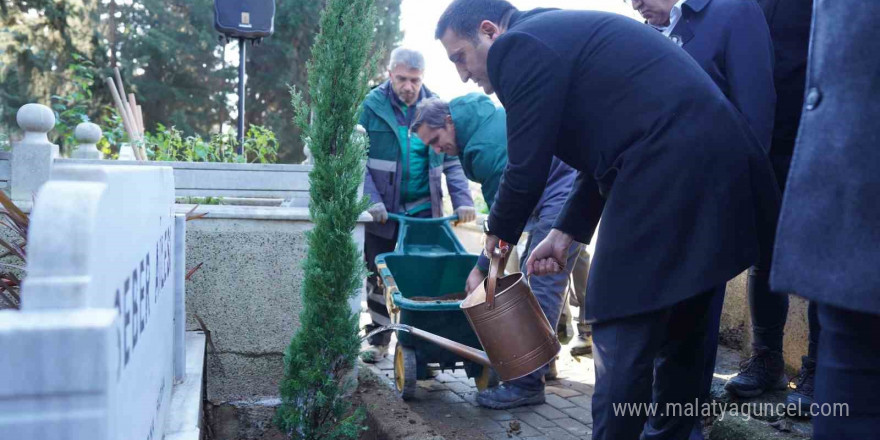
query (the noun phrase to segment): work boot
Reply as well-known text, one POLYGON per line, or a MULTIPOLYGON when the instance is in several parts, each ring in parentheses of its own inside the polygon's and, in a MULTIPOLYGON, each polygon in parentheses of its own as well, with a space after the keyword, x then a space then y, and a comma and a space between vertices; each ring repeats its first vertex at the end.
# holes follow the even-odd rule
POLYGON ((814 360, 804 355, 802 358, 802 367, 798 375, 795 379, 796 388, 787 396, 786 401, 787 406, 795 405, 798 409, 798 417, 811 418, 811 406, 813 402, 815 371, 816 364, 814 360))
POLYGON ((379 345, 377 346, 371 346, 365 350, 360 353, 361 360, 367 363, 373 364, 378 362, 387 356, 388 346, 386 345, 379 345))
POLYGON ((578 335, 578 337, 571 346, 570 351, 571 356, 581 356, 588 355, 592 353, 592 332, 585 332, 578 335))
POLYGON ((571 323, 571 319, 563 314, 557 325, 557 339, 559 340, 560 344, 564 345, 568 343, 573 339, 574 331, 573 327, 571 323))
POLYGON ((785 390, 789 385, 784 373, 784 360, 781 352, 769 350, 765 348, 756 348, 751 357, 741 363, 739 374, 728 381, 724 389, 734 395, 741 397, 755 397, 769 390, 785 390))
POLYGON ((538 390, 528 390, 512 384, 504 383, 501 385, 478 392, 476 396, 476 402, 481 406, 492 409, 509 409, 522 406, 541 404, 545 402, 545 396, 543 387, 538 390))

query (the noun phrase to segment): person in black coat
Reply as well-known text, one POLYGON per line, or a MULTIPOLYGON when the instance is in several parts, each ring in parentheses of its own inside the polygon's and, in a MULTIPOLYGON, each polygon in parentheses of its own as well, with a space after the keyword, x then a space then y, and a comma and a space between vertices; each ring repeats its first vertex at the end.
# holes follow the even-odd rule
POLYGON ((770 285, 777 291, 792 291, 818 303, 818 317, 821 324, 815 382, 815 404, 820 411, 813 418, 814 440, 842 440, 877 438, 880 431, 880 400, 876 397, 880 384, 880 227, 880 126, 877 122, 880 118, 880 31, 880 2, 838 0, 814 2, 812 27, 804 106, 778 227, 770 285))
MULTIPOLYGON (((631 6, 641 14, 648 24, 679 45, 697 62, 746 119, 766 151, 770 149, 776 100, 773 71, 773 46, 763 12, 756 2, 749 0, 687 0, 682 3, 675 0, 631 0, 631 6)), ((701 398, 708 400, 716 359, 720 323, 726 286, 720 286, 712 301, 707 338, 701 398)), ((755 285, 767 286, 771 249, 767 248, 768 257, 762 258, 763 266, 750 268, 749 291, 754 291, 755 285)), ((784 375, 781 347, 777 354, 779 367, 774 382, 768 381, 767 385, 785 389, 788 385, 784 375)), ((702 423, 696 423, 690 440, 703 439, 702 423)), ((760 294, 769 296, 770 292, 765 288, 760 294)))
MULTIPOLYGON (((778 93, 770 156, 780 187, 784 190, 798 129, 803 102, 812 8, 812 0, 758 0, 769 26, 775 54, 774 81, 778 93)), ((752 353, 739 374, 731 379, 724 388, 729 392, 742 397, 753 397, 773 388, 787 388, 788 382, 784 373, 783 344, 784 330, 788 315, 789 297, 785 294, 771 294, 769 284, 770 271, 768 266, 750 270, 748 289, 752 330, 752 353)), ((809 342, 807 355, 802 358, 801 370, 795 380, 797 388, 787 396, 787 402, 803 416, 810 416, 813 393, 815 367, 820 331, 816 303, 811 301, 808 307, 809 342)))
POLYGON ((580 172, 576 184, 552 231, 528 259, 529 272, 539 275, 558 271, 565 264, 564 251, 572 241, 588 242, 602 216, 586 297, 587 318, 593 323, 597 381, 592 407, 595 439, 675 439, 688 438, 696 417, 677 414, 615 413, 615 404, 656 402, 663 409, 667 403, 692 404, 698 396, 702 374, 708 310, 715 289, 757 261, 760 248, 771 240, 779 202, 778 188, 765 152, 746 121, 691 57, 657 31, 620 15, 589 11, 536 10, 521 13, 504 0, 455 0, 441 18, 436 32, 463 81, 473 80, 488 93, 495 92, 507 111, 509 162, 488 220, 487 249, 494 250, 500 240, 515 243, 541 194, 554 154, 580 172))

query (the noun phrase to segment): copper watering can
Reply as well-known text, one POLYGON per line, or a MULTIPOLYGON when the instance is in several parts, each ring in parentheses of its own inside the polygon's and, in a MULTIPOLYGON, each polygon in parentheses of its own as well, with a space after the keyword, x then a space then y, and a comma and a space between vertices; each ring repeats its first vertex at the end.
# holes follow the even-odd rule
MULTIPOLYGON (((485 352, 407 325, 394 324, 393 327, 440 346, 470 361, 494 368, 504 382, 528 375, 552 361, 561 349, 558 339, 532 292, 523 273, 516 273, 498 278, 503 254, 496 251, 492 257, 488 276, 481 285, 464 300, 460 306, 476 334, 485 352)), ((502 248, 507 246, 502 241, 502 248)))

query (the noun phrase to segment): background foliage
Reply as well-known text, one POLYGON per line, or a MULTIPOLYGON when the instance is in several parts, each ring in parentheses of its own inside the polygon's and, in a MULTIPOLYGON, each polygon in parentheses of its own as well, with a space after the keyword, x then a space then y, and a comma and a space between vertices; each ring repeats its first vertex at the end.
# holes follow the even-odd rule
POLYGON ((155 134, 148 133, 146 137, 146 146, 149 158, 156 161, 217 162, 246 163, 273 163, 277 161, 278 145, 274 133, 264 127, 253 125, 249 127, 244 140, 244 155, 238 154, 238 143, 236 133, 230 130, 225 133, 216 133, 206 140, 197 135, 185 136, 183 132, 174 127, 168 128, 159 123, 155 134))
MULTIPOLYGON (((234 127, 235 87, 237 80, 237 62, 226 63, 226 52, 235 50, 233 45, 221 46, 213 29, 213 0, 0 0, 0 133, 16 134, 15 111, 27 102, 51 103, 51 96, 68 96, 76 92, 89 96, 77 111, 99 124, 106 133, 115 127, 105 125, 104 118, 114 117, 105 110, 112 103, 102 79, 112 74, 112 65, 121 67, 128 90, 136 93, 143 108, 147 131, 154 131, 158 126, 175 127, 186 137, 196 135, 208 137, 234 127), (75 80, 76 71, 69 68, 73 64, 85 65, 82 60, 90 60, 91 82, 82 85, 75 80)), ((298 128, 289 123, 294 114, 288 103, 287 84, 303 88, 306 82, 305 64, 318 29, 319 14, 326 0, 276 0, 275 34, 258 46, 248 46, 248 93, 246 105, 247 124, 263 126, 276 134, 280 162, 298 162, 304 159, 298 128)), ((399 24, 400 0, 375 0, 378 13, 376 38, 379 46, 390 47, 400 39, 399 24)), ((370 75, 377 76, 381 69, 374 69, 370 75)))
POLYGON ((282 404, 276 418, 278 425, 293 438, 307 440, 355 439, 363 428, 363 412, 352 408, 345 394, 353 392, 352 374, 360 344, 357 317, 349 305, 350 298, 358 292, 365 274, 364 263, 352 236, 358 217, 368 206, 367 198, 358 195, 366 154, 366 139, 354 130, 377 58, 373 54, 384 50, 374 46, 375 20, 374 0, 328 0, 321 21, 321 32, 316 39, 308 66, 310 102, 296 89, 291 90, 297 125, 308 139, 314 162, 310 177, 310 216, 315 225, 308 235, 308 251, 304 262, 303 309, 300 315, 301 327, 294 336, 285 354, 285 378, 281 385, 282 404))

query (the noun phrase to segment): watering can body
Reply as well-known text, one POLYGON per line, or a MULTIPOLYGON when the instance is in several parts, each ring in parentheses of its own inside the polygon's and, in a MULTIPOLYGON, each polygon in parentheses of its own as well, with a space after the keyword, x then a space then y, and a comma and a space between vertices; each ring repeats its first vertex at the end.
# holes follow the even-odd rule
POLYGON ((561 346, 555 333, 544 314, 531 289, 523 273, 516 273, 503 277, 497 277, 501 261, 500 256, 493 256, 489 275, 478 289, 470 294, 478 301, 463 301, 461 307, 491 361, 492 365, 502 380, 507 381, 525 376, 539 369, 553 360, 560 350, 561 346), (480 296, 486 297, 484 303, 479 300, 480 296))

